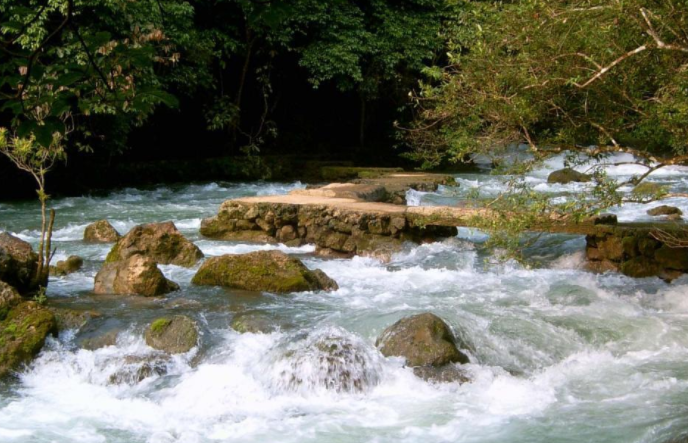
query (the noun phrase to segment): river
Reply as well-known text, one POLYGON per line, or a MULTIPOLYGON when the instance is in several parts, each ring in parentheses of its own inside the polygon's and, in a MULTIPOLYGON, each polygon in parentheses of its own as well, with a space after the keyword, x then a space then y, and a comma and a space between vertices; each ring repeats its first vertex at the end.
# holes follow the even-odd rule
MULTIPOLYGON (((75 253, 86 260, 82 271, 50 281, 48 295, 52 304, 101 312, 85 331, 64 333, 50 340, 38 358, 15 378, 0 384, 0 442, 321 442, 501 442, 665 442, 688 435, 688 276, 669 284, 655 278, 633 279, 615 273, 595 274, 582 270, 584 239, 575 236, 547 235, 529 252, 541 264, 530 269, 515 263, 496 263, 480 249, 481 234, 463 229, 457 238, 419 246, 410 245, 386 264, 371 258, 327 259, 312 256, 313 246, 279 248, 302 259, 309 268, 321 268, 341 286, 337 291, 276 296, 235 292, 220 288, 192 286, 190 281, 196 269, 160 266, 167 277, 181 284, 181 290, 160 299, 92 295, 93 279, 111 246, 82 243, 83 228, 90 222, 107 217, 122 234, 138 223, 170 220, 208 256, 273 248, 269 246, 205 240, 198 235, 201 218, 213 215, 222 201, 237 196, 276 194, 305 186, 300 183, 256 183, 236 184, 220 182, 113 191, 106 194, 52 200, 58 214, 54 239, 59 259, 75 253), (415 377, 400 359, 382 357, 374 344, 383 329, 402 317, 428 311, 441 316, 470 346, 469 383, 432 384, 415 377), (167 360, 145 345, 141 332, 153 318, 176 313, 192 316, 201 326, 201 347, 167 360), (332 373, 325 370, 310 344, 323 337, 344 343, 357 355, 350 367, 337 368, 364 380, 362 391, 344 386, 332 390, 332 373), (271 334, 237 334, 228 325, 235 314, 250 311, 268 312, 281 327, 271 334), (118 330, 117 344, 92 351, 77 346, 85 335, 118 330), (140 382, 132 375, 146 358, 163 368, 140 382)), ((0 228, 36 244, 39 211, 35 202, 0 202, 0 228)), ((448 188, 432 194, 408 193, 411 204, 446 204, 458 201, 472 186, 498 193, 501 179, 483 174, 458 175, 459 191, 448 188)), ((674 167, 652 178, 682 191, 688 186, 688 171, 674 167)), ((577 185, 547 185, 545 168, 529 177, 544 192, 575 192, 577 185)), ((646 219, 645 206, 631 205, 616 210, 621 220, 646 219)), ((617 175, 632 174, 634 170, 618 170, 617 175)))

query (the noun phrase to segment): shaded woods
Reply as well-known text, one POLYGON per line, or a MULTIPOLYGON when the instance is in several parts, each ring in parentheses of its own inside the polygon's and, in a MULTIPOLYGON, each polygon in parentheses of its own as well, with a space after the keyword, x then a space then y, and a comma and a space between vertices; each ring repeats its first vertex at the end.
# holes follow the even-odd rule
MULTIPOLYGON (((437 60, 443 46, 442 29, 454 6, 440 0, 376 1, 372 2, 296 0, 281 2, 238 0, 199 1, 149 0, 127 2, 64 0, 0 1, 2 17, 2 125, 18 137, 32 137, 43 146, 51 144, 56 133, 69 154, 68 173, 56 172, 55 185, 79 173, 131 161, 198 159, 231 155, 284 155, 365 162, 398 162, 393 122, 410 116, 404 109, 410 91, 417 86, 421 68, 437 60)), ((0 164, 3 176, 16 176, 4 159, 0 164)), ((107 186, 127 183, 124 176, 120 183, 102 183, 107 186)), ((18 191, 3 189, 2 196, 18 191)))

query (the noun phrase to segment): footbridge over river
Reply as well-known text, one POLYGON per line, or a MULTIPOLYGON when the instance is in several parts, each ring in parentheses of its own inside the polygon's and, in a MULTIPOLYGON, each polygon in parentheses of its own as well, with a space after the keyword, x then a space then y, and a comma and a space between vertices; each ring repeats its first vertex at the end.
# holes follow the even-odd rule
MULTIPOLYGON (((361 169, 356 179, 343 183, 336 183, 294 191, 286 195, 250 197, 224 201, 216 216, 203 220, 200 234, 210 238, 241 241, 284 243, 288 245, 315 244, 317 253, 325 256, 348 257, 359 254, 388 259, 407 241, 418 243, 456 235, 458 227, 476 227, 484 219, 499 216, 496 212, 480 207, 420 206, 406 206, 406 194, 409 189, 428 192, 436 191, 440 185, 456 186, 454 176, 438 174, 361 169)), ((578 222, 553 220, 530 227, 530 231, 586 235, 586 254, 590 267, 598 271, 617 270, 634 277, 659 276, 670 281, 688 271, 688 248, 678 247, 675 240, 686 235, 688 229, 683 223, 669 222, 647 223, 617 223, 614 216, 602 216, 578 222)))

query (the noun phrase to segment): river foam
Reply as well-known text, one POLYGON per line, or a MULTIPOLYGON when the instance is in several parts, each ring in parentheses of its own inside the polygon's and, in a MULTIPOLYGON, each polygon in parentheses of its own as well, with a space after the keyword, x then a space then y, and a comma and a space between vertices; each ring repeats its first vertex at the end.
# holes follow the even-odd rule
MULTIPOLYGON (((66 307, 98 310, 102 315, 84 331, 71 331, 51 340, 36 360, 0 388, 0 440, 25 443, 63 441, 123 443, 250 442, 524 442, 663 442, 688 433, 688 302, 688 277, 669 285, 656 278, 634 280, 615 273, 590 274, 579 266, 581 239, 554 235, 540 242, 533 253, 543 258, 541 266, 530 268, 512 262, 495 264, 479 247, 485 236, 475 230, 461 230, 459 237, 423 245, 408 245, 387 264, 372 258, 326 259, 312 255, 314 248, 212 241, 197 236, 198 219, 213 214, 224 197, 288 191, 301 184, 245 186, 215 183, 144 190, 129 189, 105 196, 72 199, 58 212, 59 259, 74 253, 87 258, 83 271, 51 281, 49 296, 66 307), (110 218, 122 232, 138 223, 171 219, 209 256, 275 249, 300 257, 309 268, 320 268, 339 283, 338 291, 281 295, 255 294, 190 284, 196 268, 162 265, 164 275, 179 283, 182 289, 162 299, 92 296, 93 279, 111 245, 89 245, 80 241, 79 229, 95 218, 110 218), (436 384, 417 378, 400 358, 384 358, 374 343, 384 329, 402 317, 429 311, 446 319, 472 362, 463 368, 472 382, 436 384), (156 317, 178 314, 190 315, 200 325, 200 348, 171 358, 146 346, 142 331, 156 317), (278 327, 273 333, 238 333, 229 327, 233 317, 243 313, 267 314, 278 327), (82 340, 111 331, 118 332, 113 344, 94 350, 81 349, 82 340)), ((3 204, 1 227, 35 241, 35 207, 29 203, 3 204)), ((463 176, 464 180, 496 184, 492 177, 463 176)), ((421 204, 429 204, 436 195, 423 194, 421 204)), ((448 188, 442 198, 458 200, 448 188)))

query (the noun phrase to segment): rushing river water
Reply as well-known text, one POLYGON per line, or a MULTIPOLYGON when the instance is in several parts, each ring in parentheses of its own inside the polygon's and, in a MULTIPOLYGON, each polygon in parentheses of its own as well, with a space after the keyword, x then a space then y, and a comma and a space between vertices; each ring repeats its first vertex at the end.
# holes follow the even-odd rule
MULTIPOLYGON (((37 359, 14 379, 0 385, 0 442, 344 442, 666 442, 688 435, 688 277, 669 285, 655 278, 634 280, 615 273, 598 275, 581 270, 583 239, 572 236, 547 236, 531 252, 543 265, 531 270, 512 263, 496 264, 475 245, 482 240, 479 234, 463 230, 457 238, 420 246, 410 246, 387 264, 370 258, 325 259, 312 256, 313 246, 279 249, 302 258, 309 268, 321 268, 339 283, 339 291, 274 296, 234 292, 220 288, 191 286, 194 269, 162 265, 164 274, 181 285, 181 290, 160 299, 92 295, 93 279, 110 246, 85 244, 80 240, 87 223, 107 217, 122 234, 138 223, 170 220, 208 256, 247 252, 272 247, 205 240, 198 235, 201 218, 215 214, 221 201, 236 196, 284 193, 302 184, 214 184, 167 186, 146 190, 128 189, 104 195, 53 200, 58 213, 55 236, 59 259, 75 253, 86 259, 83 271, 50 281, 50 302, 72 308, 98 310, 102 315, 84 331, 67 333, 51 340, 37 359), (400 359, 385 359, 373 345, 380 332, 399 318, 430 310, 445 319, 470 346, 469 384, 432 384, 415 377, 400 359), (174 313, 190 315, 202 326, 201 346, 187 354, 167 359, 145 345, 141 332, 153 318, 174 313), (332 390, 333 373, 326 371, 311 344, 323 337, 345 345, 357 357, 338 369, 363 381, 362 391, 345 385, 332 390), (270 334, 238 334, 227 326, 235 314, 250 311, 269 313, 281 328, 270 334), (116 345, 90 351, 77 346, 87 336, 105 332, 119 331, 116 345), (137 362, 152 360, 159 369, 137 383, 137 362)), ((34 243, 38 235, 38 214, 35 202, 0 203, 0 227, 34 243)), ((477 174, 458 177, 460 191, 445 189, 435 194, 409 193, 414 204, 445 204, 454 202, 470 187, 499 191, 499 178, 477 174)), ((653 179, 683 189, 688 178, 686 170, 672 169, 653 179)), ((578 184, 562 189, 545 183, 546 169, 530 177, 543 192, 572 191, 578 184)), ((644 219, 646 207, 619 208, 621 219, 644 219)))

